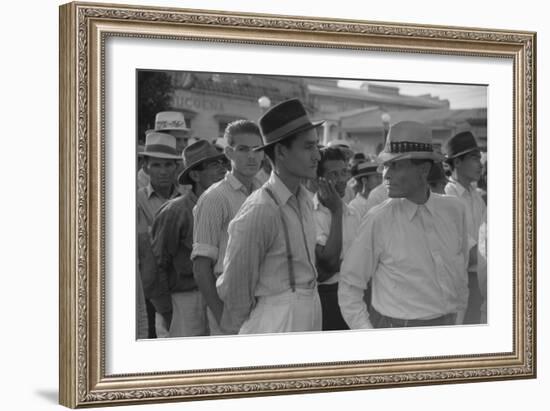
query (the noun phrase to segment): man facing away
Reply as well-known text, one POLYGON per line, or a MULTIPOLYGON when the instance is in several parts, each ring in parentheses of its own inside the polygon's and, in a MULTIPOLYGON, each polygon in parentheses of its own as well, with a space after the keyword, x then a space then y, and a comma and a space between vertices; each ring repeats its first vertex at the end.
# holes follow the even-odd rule
POLYGON ((193 251, 192 255, 194 276, 208 307, 208 318, 211 335, 218 335, 223 333, 219 326, 223 309, 223 303, 219 297, 216 288, 216 280, 221 274, 223 270, 223 263, 228 240, 228 225, 246 199, 254 189, 258 188, 255 177, 260 167, 263 156, 262 151, 253 151, 263 144, 258 126, 253 121, 243 120, 238 120, 229 124, 224 132, 225 146, 225 154, 231 163, 231 171, 227 172, 224 179, 211 187, 201 196, 194 210, 195 226, 193 237, 193 251))
POLYGON ((344 259, 341 270, 338 298, 342 313, 351 329, 373 328, 449 325, 461 322, 468 298, 467 276, 468 248, 466 217, 463 204, 455 198, 431 193, 428 186, 427 177, 433 163, 441 160, 442 156, 433 151, 431 130, 422 124, 410 121, 396 123, 390 130, 386 146, 377 159, 383 164, 383 175, 390 199, 372 210, 365 216, 357 237, 344 259), (363 293, 372 277, 372 304, 370 314, 363 299, 363 293))
POLYGON ((341 260, 344 254, 349 248, 355 237, 360 220, 359 215, 343 201, 345 195, 349 173, 344 154, 337 148, 333 147, 321 148, 321 158, 318 165, 319 189, 313 198, 314 208, 314 214, 317 231, 316 262, 319 283, 318 288, 322 311, 322 330, 344 330, 349 328, 341 315, 337 297, 338 283, 341 260))
POLYGON ((468 269, 470 297, 466 314, 465 323, 472 324, 480 323, 480 307, 485 296, 481 296, 478 281, 478 270, 477 261, 478 251, 477 247, 480 228, 486 220, 486 206, 482 196, 473 184, 480 179, 482 171, 481 153, 475 138, 471 132, 467 131, 456 134, 446 142, 446 160, 452 171, 452 175, 445 188, 445 193, 459 198, 465 206, 468 226, 468 234, 470 241, 470 260, 468 269))
POLYGON ((316 237, 312 203, 300 180, 315 178, 319 159, 317 128, 324 122, 311 122, 301 102, 297 99, 291 99, 274 106, 260 118, 259 123, 264 145, 259 148, 273 162, 273 171, 268 181, 247 199, 229 226, 229 239, 224 262, 224 270, 217 282, 218 292, 224 303, 221 324, 222 328, 243 334, 321 330, 321 307, 316 287, 315 250, 316 237))
POLYGON ((206 306, 193 276, 192 263, 190 257, 192 249, 193 231, 193 208, 204 191, 214 183, 222 179, 225 173, 227 160, 213 145, 203 139, 184 148, 182 156, 184 167, 178 178, 178 183, 192 186, 189 192, 164 204, 158 212, 153 222, 151 233, 153 250, 158 266, 157 273, 160 295, 156 298, 165 300, 162 306, 167 310, 161 313, 170 337, 181 337, 207 335, 208 327, 206 316, 206 306))

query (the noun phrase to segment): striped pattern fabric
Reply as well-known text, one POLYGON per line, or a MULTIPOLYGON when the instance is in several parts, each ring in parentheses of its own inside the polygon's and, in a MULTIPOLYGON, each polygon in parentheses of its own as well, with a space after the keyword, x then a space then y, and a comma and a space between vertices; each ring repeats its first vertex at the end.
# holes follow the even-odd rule
POLYGON ((288 227, 297 289, 308 289, 316 286, 315 251, 316 233, 312 202, 305 189, 301 185, 297 196, 292 195, 276 174, 272 173, 267 183, 260 189, 254 192, 245 202, 229 226, 229 240, 224 262, 224 270, 217 283, 218 292, 224 303, 224 310, 222 318, 222 328, 237 332, 248 317, 255 303, 257 297, 270 296, 282 293, 290 289, 285 237, 282 227, 280 210, 265 190, 268 186, 278 198, 288 227))
POLYGON ((209 258, 215 263, 214 268, 214 273, 217 277, 223 270, 223 262, 228 240, 228 226, 230 222, 237 213, 249 194, 245 186, 232 174, 228 172, 223 180, 214 184, 205 192, 200 197, 193 211, 194 221, 193 248, 191 259, 200 256, 209 258))

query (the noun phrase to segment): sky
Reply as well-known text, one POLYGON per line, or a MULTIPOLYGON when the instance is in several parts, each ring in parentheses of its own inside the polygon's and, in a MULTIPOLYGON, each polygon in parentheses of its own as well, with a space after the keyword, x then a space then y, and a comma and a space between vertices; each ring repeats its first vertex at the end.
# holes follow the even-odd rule
MULTIPOLYGON (((368 83, 392 86, 397 86, 400 90, 400 94, 415 96, 426 94, 430 94, 435 97, 450 100, 450 109, 479 108, 487 108, 487 87, 478 85, 435 84, 433 83, 412 83, 390 82, 377 82, 373 81, 368 83)), ((362 82, 358 81, 350 81, 346 80, 338 82, 340 86, 345 87, 358 88, 362 82)))

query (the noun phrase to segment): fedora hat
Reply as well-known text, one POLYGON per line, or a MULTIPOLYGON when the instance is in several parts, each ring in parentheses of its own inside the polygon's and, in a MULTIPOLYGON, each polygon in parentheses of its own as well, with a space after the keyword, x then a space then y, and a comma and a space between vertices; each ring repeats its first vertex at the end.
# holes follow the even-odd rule
POLYGON ((178 154, 176 148, 176 139, 171 135, 165 133, 151 132, 146 135, 146 141, 142 151, 137 155, 164 159, 171 159, 178 160, 181 158, 178 154))
POLYGON ((446 143, 445 149, 446 153, 446 159, 450 160, 468 153, 475 151, 481 151, 474 136, 470 131, 465 131, 457 134, 450 138, 446 143))
POLYGON ((258 122, 264 145, 253 150, 255 151, 262 150, 291 136, 297 133, 321 126, 325 121, 311 122, 303 105, 299 99, 291 99, 282 102, 274 106, 261 117, 258 122))
POLYGON ((361 177, 375 174, 379 174, 378 166, 380 165, 375 162, 371 161, 365 161, 355 165, 351 169, 351 173, 352 177, 357 178, 361 177))
POLYGON ((434 152, 432 141, 432 134, 430 128, 421 123, 412 121, 401 121, 391 126, 387 138, 385 146, 378 156, 378 162, 382 164, 391 161, 407 159, 424 159, 439 162, 443 160, 443 156, 441 154, 434 152))
POLYGON ((225 155, 218 150, 214 145, 206 140, 198 140, 184 149, 182 153, 183 162, 185 167, 178 177, 178 182, 181 184, 190 184, 188 173, 204 162, 210 160, 225 158, 225 155))
POLYGON ((155 132, 163 132, 182 131, 186 132, 190 130, 187 126, 184 115, 183 113, 175 111, 163 111, 156 114, 155 121, 155 132))

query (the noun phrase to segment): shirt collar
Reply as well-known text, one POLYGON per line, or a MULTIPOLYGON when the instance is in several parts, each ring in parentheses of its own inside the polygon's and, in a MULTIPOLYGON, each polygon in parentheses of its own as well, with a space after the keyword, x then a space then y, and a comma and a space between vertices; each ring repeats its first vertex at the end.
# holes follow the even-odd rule
MULTIPOLYGON (((241 191, 247 195, 247 196, 250 194, 247 189, 232 173, 228 171, 225 176, 225 181, 236 191, 241 191)), ((260 186, 259 182, 255 179, 253 179, 252 182, 252 192, 260 186)))
POLYGON ((429 191, 429 196, 427 201, 423 204, 417 204, 405 198, 401 199, 402 209, 410 222, 414 217, 421 206, 425 206, 425 207, 431 215, 435 215, 436 204, 435 203, 435 195, 429 191))
MULTIPOLYGON (((276 173, 272 171, 269 179, 267 184, 272 188, 275 194, 281 202, 282 204, 286 204, 290 198, 294 196, 276 173)), ((310 208, 312 206, 311 204, 312 200, 308 194, 307 189, 300 184, 298 190, 297 200, 304 203, 309 204, 310 208)))
POLYGON ((465 187, 459 182, 452 177, 449 177, 450 183, 454 185, 457 192, 459 196, 462 196, 463 195, 465 191, 470 191, 471 185, 468 189, 468 187, 465 187))
MULTIPOLYGON (((152 186, 150 182, 146 187, 145 190, 146 194, 148 199, 150 199, 153 194, 158 195, 156 196, 160 197, 156 192, 152 186)), ((171 194, 169 198, 170 199, 174 197, 175 196, 179 195, 175 186, 172 186, 171 194)))

